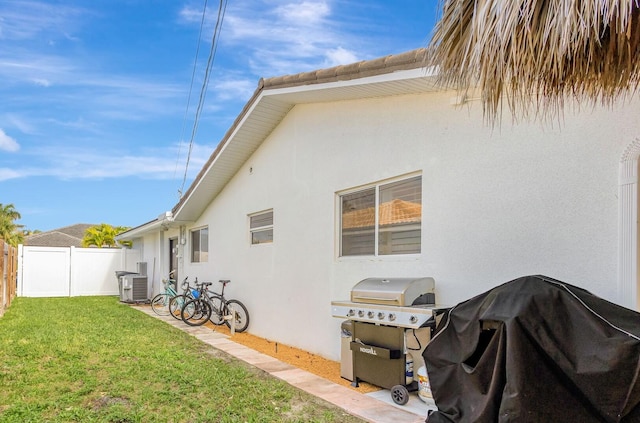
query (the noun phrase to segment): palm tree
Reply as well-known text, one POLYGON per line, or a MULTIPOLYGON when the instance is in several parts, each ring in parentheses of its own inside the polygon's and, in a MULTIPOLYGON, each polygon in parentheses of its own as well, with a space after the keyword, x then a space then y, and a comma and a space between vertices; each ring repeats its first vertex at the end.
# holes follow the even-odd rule
POLYGON ((430 45, 430 65, 438 66, 440 83, 460 89, 463 95, 478 87, 486 115, 492 122, 498 114, 504 99, 515 116, 526 116, 530 113, 554 114, 563 108, 565 99, 572 97, 579 101, 608 104, 638 88, 640 79, 640 8, 635 0, 442 0, 442 17, 436 25, 430 45))
MULTIPOLYGON (((130 229, 130 227, 124 226, 117 226, 116 228, 115 226, 116 235, 117 235, 130 229)), ((132 241, 116 241, 121 245, 130 248, 132 247, 132 241)))
POLYGON ((89 227, 85 232, 82 242, 82 247, 90 247, 92 246, 101 248, 104 247, 117 247, 118 244, 115 238, 119 233, 128 229, 129 228, 120 226, 116 227, 102 222, 100 225, 89 227))
POLYGON ((17 220, 21 218, 21 217, 20 213, 16 210, 14 205, 12 204, 2 205, 4 204, 0 203, 0 216, 4 216, 10 219, 11 220, 17 220))
POLYGON ((20 214, 15 208, 13 204, 4 205, 0 202, 0 238, 10 245, 16 246, 23 242, 23 236, 20 230, 22 226, 15 223, 15 220, 22 218, 20 214))

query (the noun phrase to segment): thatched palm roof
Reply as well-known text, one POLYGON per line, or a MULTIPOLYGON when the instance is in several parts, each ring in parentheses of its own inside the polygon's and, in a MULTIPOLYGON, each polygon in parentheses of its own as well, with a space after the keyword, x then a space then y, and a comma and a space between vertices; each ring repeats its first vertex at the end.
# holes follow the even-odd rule
POLYGON ((640 69, 640 8, 636 0, 442 0, 442 16, 435 29, 431 44, 431 63, 440 67, 440 82, 466 91, 477 85, 485 108, 485 114, 492 120, 499 114, 502 101, 506 100, 509 108, 519 116, 526 116, 532 112, 557 112, 563 105, 563 99, 572 96, 581 101, 608 103, 638 88, 640 69))

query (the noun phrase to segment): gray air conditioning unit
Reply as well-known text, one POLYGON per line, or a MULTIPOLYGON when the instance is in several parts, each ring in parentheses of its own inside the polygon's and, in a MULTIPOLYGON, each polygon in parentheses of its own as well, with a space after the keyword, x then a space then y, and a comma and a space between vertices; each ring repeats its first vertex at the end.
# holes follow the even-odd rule
POLYGON ((146 274, 146 262, 139 262, 137 265, 138 272, 116 271, 116 276, 118 280, 120 297, 120 301, 130 303, 149 302, 148 293, 148 278, 146 274))
POLYGON ((125 275, 121 277, 121 283, 122 287, 120 300, 124 302, 148 302, 149 300, 147 293, 148 281, 148 277, 138 274, 131 274, 129 275, 125 275))

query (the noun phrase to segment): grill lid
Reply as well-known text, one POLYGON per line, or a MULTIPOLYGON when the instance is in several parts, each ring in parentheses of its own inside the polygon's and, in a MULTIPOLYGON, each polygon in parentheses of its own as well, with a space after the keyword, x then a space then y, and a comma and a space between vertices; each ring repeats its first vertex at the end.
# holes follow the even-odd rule
POLYGON ((422 278, 368 278, 359 282, 352 288, 351 295, 351 301, 355 303, 381 304, 385 305, 404 306, 410 306, 416 298, 425 293, 433 293, 435 288, 435 282, 433 278, 427 277, 422 278))

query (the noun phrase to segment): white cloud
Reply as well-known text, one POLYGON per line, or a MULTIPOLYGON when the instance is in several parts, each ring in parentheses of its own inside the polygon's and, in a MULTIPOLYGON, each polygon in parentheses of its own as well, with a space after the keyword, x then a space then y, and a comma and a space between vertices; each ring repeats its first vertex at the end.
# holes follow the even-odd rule
POLYGON ((41 78, 34 78, 33 81, 34 84, 40 86, 44 87, 48 87, 51 86, 51 82, 49 80, 41 78))
MULTIPOLYGON (((167 180, 180 178, 184 175, 188 145, 181 146, 173 145, 163 149, 158 148, 129 153, 119 151, 101 150, 97 151, 93 150, 63 149, 51 147, 42 147, 34 154, 30 156, 29 163, 38 163, 38 166, 6 168, 0 167, 0 181, 27 177, 42 176, 58 178, 64 180, 97 179, 136 177, 144 179, 167 180)), ((193 143, 187 176, 191 181, 206 162, 216 146, 193 143)))
POLYGON ((202 10, 197 9, 186 4, 179 12, 179 17, 181 21, 188 23, 197 23, 201 22, 202 16, 202 10))
POLYGON ((33 134, 35 131, 31 123, 23 118, 22 116, 12 113, 8 113, 0 117, 1 121, 5 122, 5 126, 9 125, 8 126, 16 128, 21 132, 27 134, 33 134))
POLYGON ((363 47, 369 40, 359 33, 356 21, 350 18, 348 26, 346 17, 339 13, 348 13, 334 7, 330 0, 291 1, 272 2, 256 1, 230 6, 225 16, 220 42, 237 50, 244 50, 251 73, 259 77, 268 77, 303 72, 319 68, 349 63, 366 58, 370 56, 363 47), (257 15, 254 10, 262 10, 257 15))
POLYGON ((8 151, 10 152, 14 152, 19 151, 20 147, 16 140, 11 137, 5 133, 1 128, 0 131, 0 150, 8 151))
POLYGON ((230 79, 227 78, 214 81, 210 89, 216 95, 219 100, 231 100, 240 98, 247 99, 251 96, 257 87, 257 81, 245 79, 230 79))
POLYGON ((22 176, 20 173, 12 169, 4 168, 0 168, 0 181, 3 181, 12 179, 16 179, 22 176))
POLYGON ((348 64, 356 62, 358 60, 356 54, 341 47, 338 48, 327 50, 325 54, 326 57, 325 66, 330 67, 348 64))
POLYGON ((275 14, 280 17, 283 21, 306 26, 315 25, 322 22, 330 13, 330 8, 326 1, 306 1, 299 3, 289 3, 285 5, 277 7, 275 10, 275 14))
POLYGON ((65 37, 70 37, 64 33, 83 21, 75 18, 86 12, 81 9, 71 7, 61 4, 51 4, 47 2, 16 0, 8 0, 0 3, 0 15, 2 19, 0 23, 0 39, 20 40, 27 39, 33 39, 44 33, 51 33, 65 37))
POLYGON ((13 51, 9 49, 5 49, 0 54, 0 76, 6 81, 13 83, 25 83, 31 85, 49 86, 55 83, 77 83, 77 75, 82 73, 77 67, 71 64, 69 60, 58 56, 47 55, 36 51, 13 51))

